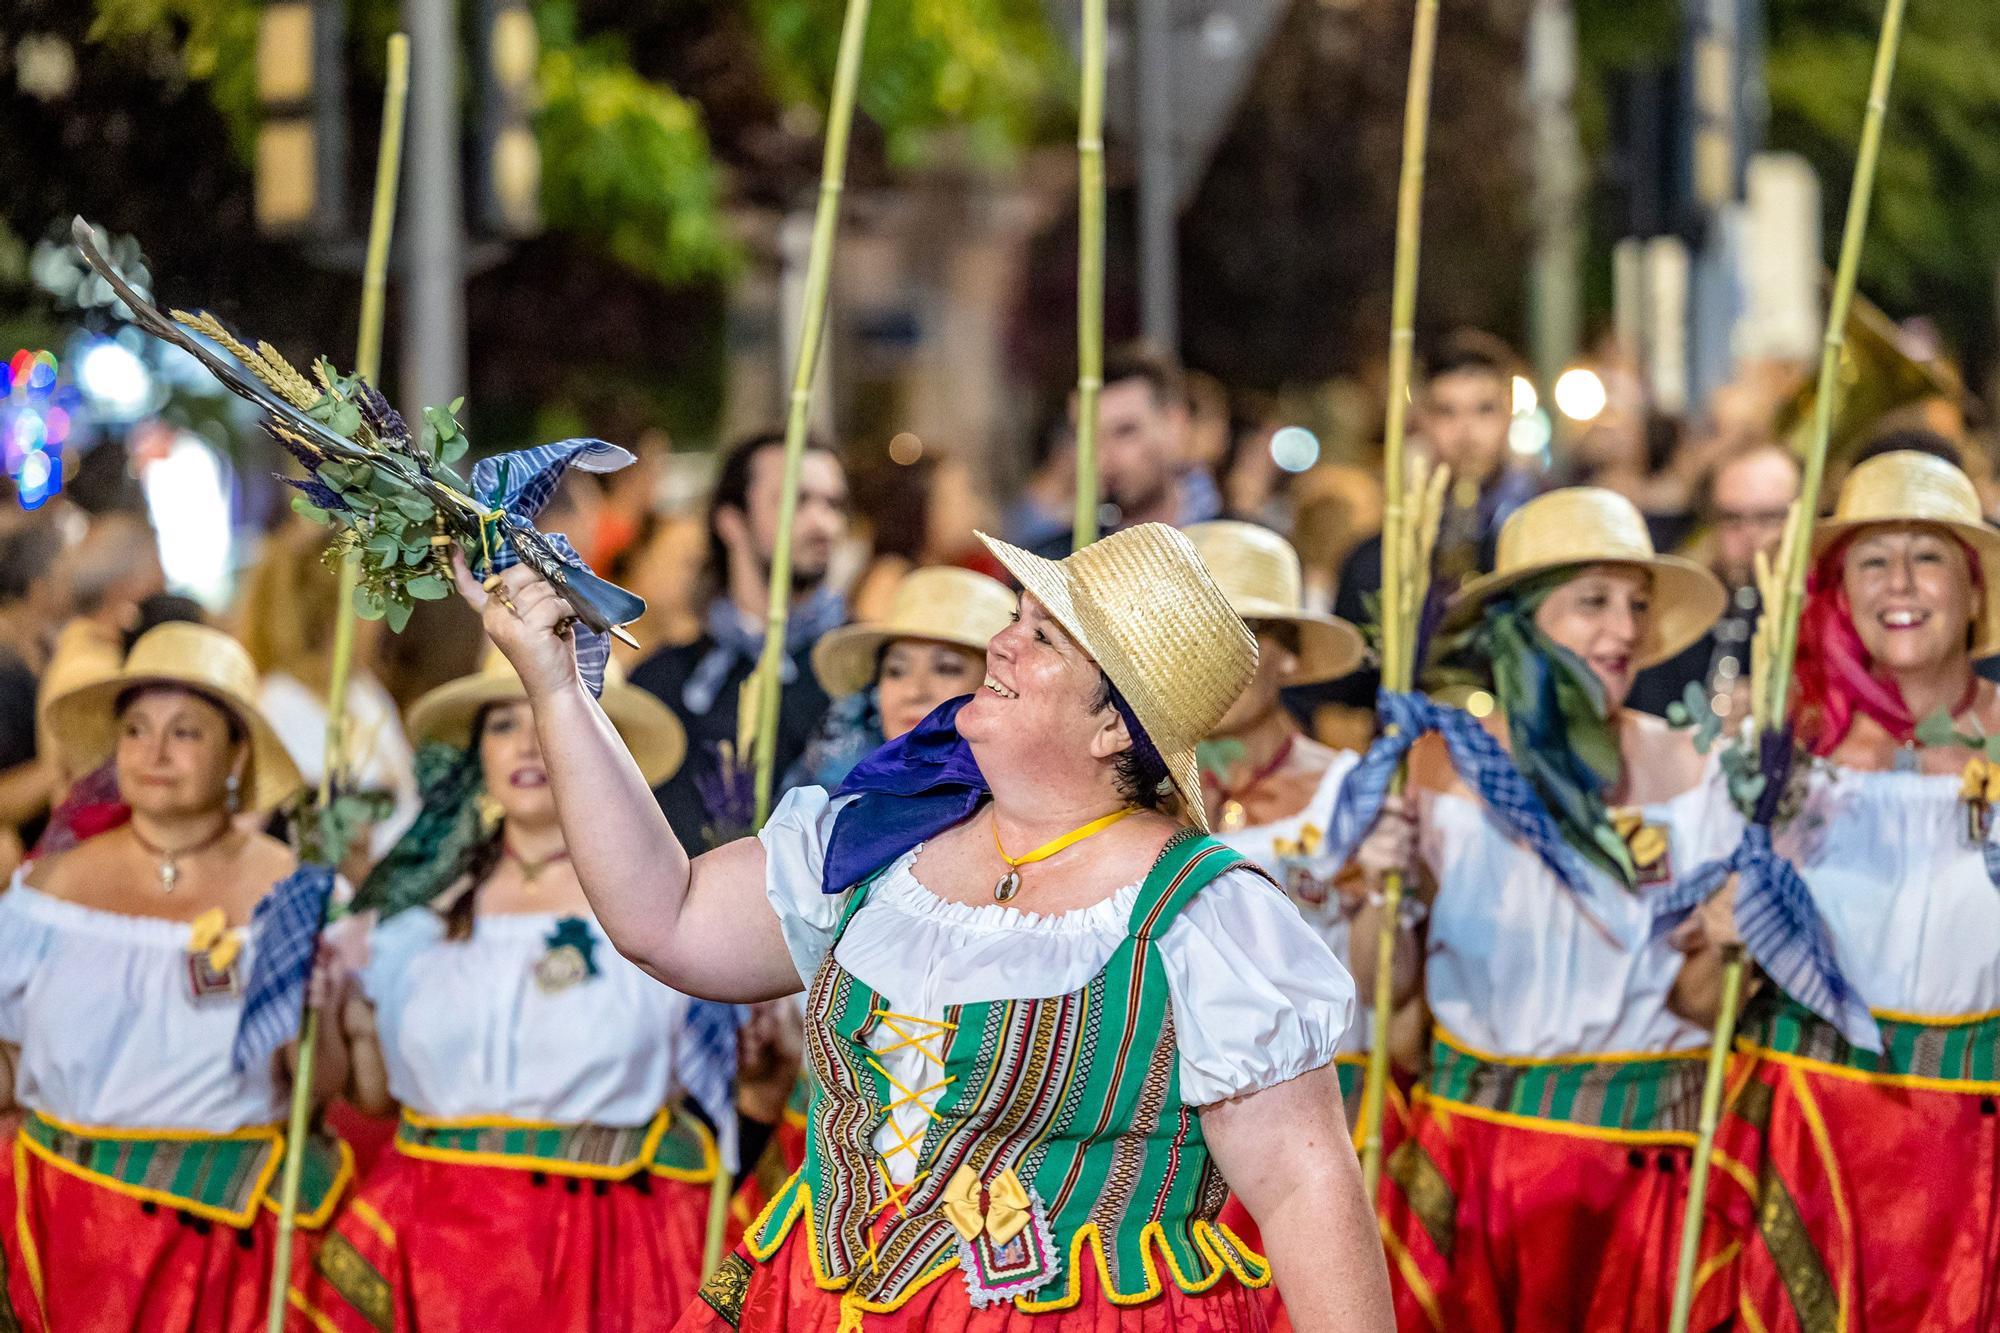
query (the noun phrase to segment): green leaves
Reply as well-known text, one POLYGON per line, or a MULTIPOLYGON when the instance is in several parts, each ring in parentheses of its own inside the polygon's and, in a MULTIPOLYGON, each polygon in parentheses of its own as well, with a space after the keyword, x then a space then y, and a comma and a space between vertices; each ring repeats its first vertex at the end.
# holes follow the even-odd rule
POLYGON ((301 494, 292 497, 291 506, 293 512, 316 523, 325 524, 329 522, 331 517, 327 511, 312 503, 306 496, 301 494))
POLYGON ((1692 741, 1699 753, 1707 755, 1721 735, 1723 719, 1714 709, 1710 696, 1700 681, 1691 681, 1686 685, 1682 699, 1670 702, 1665 713, 1669 724, 1680 729, 1693 728, 1692 741))
POLYGON ((1970 732, 1959 732, 1949 710, 1941 708, 1919 721, 1914 730, 1914 738, 1919 745, 1934 748, 1960 747, 1976 751, 1989 760, 2000 761, 2000 733, 1985 734, 1975 721, 1970 732))
POLYGON ((353 439, 361 432, 362 418, 358 407, 342 398, 334 395, 324 394, 307 411, 307 415, 325 425, 333 432, 346 438, 353 439))

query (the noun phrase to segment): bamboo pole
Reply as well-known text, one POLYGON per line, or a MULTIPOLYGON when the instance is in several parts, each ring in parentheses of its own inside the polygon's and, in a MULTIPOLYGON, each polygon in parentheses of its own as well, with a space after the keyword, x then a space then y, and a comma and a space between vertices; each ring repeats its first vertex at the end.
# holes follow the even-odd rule
MULTIPOLYGON (((387 271, 396 210, 409 71, 409 39, 398 32, 388 39, 387 71, 373 205, 365 260, 355 370, 372 384, 379 376, 387 271)), ((267 1318, 267 1333, 283 1333, 306 1141, 309 1128, 316 1047, 321 1014, 309 1003, 303 1015, 295 1065, 280 1189, 280 1206, 267 1318)), ((345 708, 355 640, 354 594, 360 562, 350 555, 340 569, 335 634, 330 672, 324 767, 316 804, 323 818, 336 796, 336 775, 345 764, 345 708)))
POLYGON ((1077 143, 1079 171, 1078 358, 1075 431, 1076 480, 1072 549, 1080 549, 1097 539, 1100 497, 1097 455, 1097 403, 1102 386, 1105 213, 1103 114, 1106 67, 1106 0, 1083 0, 1081 92, 1077 143))
MULTIPOLYGON (((1813 431, 1804 460, 1801 492, 1788 523, 1780 604, 1764 613, 1777 619, 1772 660, 1764 670, 1764 696, 1753 701, 1759 737, 1785 725, 1811 554, 1810 531, 1817 517, 1840 379, 1848 316, 1856 292, 1892 78, 1899 48, 1906 0, 1886 0, 1834 280, 1829 301, 1815 403, 1813 431)), ((1711 1042, 1711 1058, 1703 1093, 1703 1117, 1695 1151, 1687 1215, 1683 1222, 1670 1333, 1686 1333, 1691 1312, 1696 1260, 1715 1134, 1711 1105, 1718 1104, 1726 1066, 1723 1057, 1733 1036, 1746 965, 1744 950, 1733 946, 1724 951, 1723 1002, 1711 1042)))
POLYGON ((828 115, 820 184, 810 248, 785 435, 782 491, 769 580, 766 630, 761 656, 753 678, 756 710, 754 816, 759 828, 768 816, 774 777, 779 696, 792 582, 792 542, 803 457, 809 429, 809 411, 825 320, 849 138, 870 6, 869 0, 847 0, 828 115))
MULTIPOLYGON (((1425 160, 1439 0, 1417 0, 1406 95, 1401 176, 1399 188, 1384 456, 1385 512, 1383 542, 1383 577, 1379 604, 1383 664, 1382 689, 1408 691, 1414 679, 1416 622, 1422 604, 1412 580, 1428 581, 1406 566, 1419 543, 1410 540, 1418 517, 1409 510, 1405 450, 1412 365, 1425 160)), ((1388 1027, 1394 1000, 1393 963, 1403 889, 1402 874, 1392 872, 1384 878, 1371 1035, 1362 1100, 1364 1180, 1371 1204, 1378 1194, 1383 1155, 1382 1124, 1388 1074, 1388 1027)), ((1392 794, 1401 795, 1406 774, 1400 766, 1391 785, 1392 794)))

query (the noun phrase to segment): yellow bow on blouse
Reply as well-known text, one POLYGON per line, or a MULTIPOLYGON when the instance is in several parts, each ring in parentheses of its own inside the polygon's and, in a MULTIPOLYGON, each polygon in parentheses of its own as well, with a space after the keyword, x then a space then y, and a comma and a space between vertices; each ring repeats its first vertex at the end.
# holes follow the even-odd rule
POLYGON ((1634 865, 1642 870, 1658 863, 1668 850, 1666 834, 1659 826, 1646 823, 1642 814, 1633 810, 1611 811, 1611 820, 1615 831, 1627 843, 1634 865))
POLYGON ((228 929, 226 913, 220 908, 212 908, 197 916, 190 924, 189 952, 206 954, 209 967, 217 974, 226 973, 241 952, 242 942, 238 933, 228 929))
POLYGON ((1968 802, 1992 804, 2000 804, 2000 766, 1982 757, 1975 757, 1966 764, 1961 776, 1961 798, 1968 802))
POLYGON ((1302 826, 1296 839, 1280 837, 1274 839, 1273 847, 1275 855, 1281 859, 1309 859, 1317 853, 1323 839, 1323 831, 1317 826, 1309 823, 1302 826))
POLYGON ((961 1165, 948 1182, 942 1198, 941 1207, 947 1218, 965 1240, 975 1240, 983 1231, 997 1245, 1005 1246, 1027 1226, 1031 1218, 1029 1195, 1012 1169, 1003 1170, 990 1184, 983 1185, 977 1173, 969 1166, 961 1165))

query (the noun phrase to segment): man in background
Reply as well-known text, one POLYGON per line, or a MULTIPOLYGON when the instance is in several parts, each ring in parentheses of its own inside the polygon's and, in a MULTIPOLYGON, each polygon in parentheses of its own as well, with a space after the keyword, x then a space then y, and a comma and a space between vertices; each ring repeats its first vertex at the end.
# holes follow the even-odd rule
MULTIPOLYGON (((691 847, 705 848, 750 830, 751 755, 738 753, 739 693, 762 653, 784 464, 783 434, 767 433, 737 443, 721 459, 708 514, 708 578, 711 591, 700 634, 692 643, 662 648, 633 669, 630 680, 667 703, 688 730, 689 754, 680 771, 659 790, 660 802, 678 836, 691 847)), ((783 775, 814 735, 829 702, 809 667, 809 653, 818 638, 847 619, 844 598, 826 581, 834 553, 848 532, 848 485, 841 462, 824 444, 810 443, 804 453, 792 543, 792 605, 787 630, 778 722, 775 773, 783 775)))
MULTIPOLYGON (((1169 359, 1144 348, 1128 347, 1107 352, 1097 407, 1097 445, 1102 535, 1149 521, 1181 526, 1217 517, 1222 509, 1215 482, 1205 469, 1190 464, 1190 411, 1179 367, 1169 359)), ((1069 524, 1035 545, 1036 552, 1051 559, 1068 555, 1074 538, 1069 524)))
POLYGON ((1750 641, 1762 606, 1755 580, 1756 554, 1774 552, 1781 539, 1791 504, 1799 494, 1802 479, 1799 462, 1788 448, 1769 441, 1754 445, 1717 466, 1709 481, 1703 515, 1712 539, 1711 567, 1730 595, 1723 616, 1707 634, 1679 654, 1640 673, 1627 700, 1630 707, 1662 715, 1670 703, 1681 700, 1690 683, 1699 683, 1725 717, 1739 716, 1747 705, 1750 641))

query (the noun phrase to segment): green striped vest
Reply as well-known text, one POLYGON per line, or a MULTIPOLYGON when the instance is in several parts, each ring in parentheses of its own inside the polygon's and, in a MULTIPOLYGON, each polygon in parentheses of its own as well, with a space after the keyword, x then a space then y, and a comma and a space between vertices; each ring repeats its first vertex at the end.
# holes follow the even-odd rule
MULTIPOLYGON (((821 1285, 847 1288, 849 1301, 868 1311, 893 1311, 929 1282, 963 1268, 976 1305, 1011 1299, 1024 1313, 1065 1308, 1079 1301, 1079 1269, 1100 1252, 1109 1298, 1127 1304, 1159 1296, 1168 1281, 1189 1292, 1206 1290, 1228 1273, 1252 1287, 1269 1281, 1264 1261, 1214 1222, 1227 1192, 1207 1153, 1198 1116, 1180 1097, 1174 1015, 1156 942, 1195 895, 1224 872, 1248 863, 1219 842, 1185 832, 1170 843, 1139 891, 1127 934, 1098 975, 1077 991, 1046 998, 949 1006, 941 1078, 950 1078, 923 1140, 915 1182, 895 1198, 872 1142, 896 1093, 873 1061, 868 1039, 882 1029, 886 1002, 836 963, 830 948, 808 991, 805 1047, 813 1078, 805 1160, 745 1237, 758 1261, 769 1259, 803 1217, 821 1285), (984 1234, 963 1241, 946 1212, 948 1189, 964 1167, 989 1186, 1008 1171, 1028 1189, 1034 1221, 1004 1246, 984 1234)), ((873 878, 851 891, 841 931, 867 897, 873 878)))

